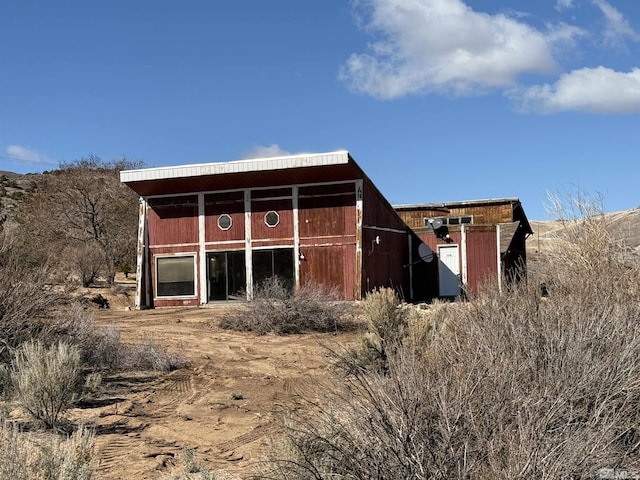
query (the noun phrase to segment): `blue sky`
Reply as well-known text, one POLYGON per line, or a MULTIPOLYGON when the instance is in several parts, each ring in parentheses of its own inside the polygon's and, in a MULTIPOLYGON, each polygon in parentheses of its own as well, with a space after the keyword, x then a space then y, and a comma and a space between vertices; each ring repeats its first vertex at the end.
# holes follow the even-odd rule
POLYGON ((123 157, 157 166, 236 160, 251 157, 347 149, 392 204, 423 203, 519 196, 530 219, 546 219, 547 194, 579 191, 602 195, 606 211, 639 207, 640 95, 640 3, 636 0, 465 0, 318 0, 148 1, 84 0, 70 1, 0 0, 0 170, 37 173, 94 153, 107 161, 123 157))

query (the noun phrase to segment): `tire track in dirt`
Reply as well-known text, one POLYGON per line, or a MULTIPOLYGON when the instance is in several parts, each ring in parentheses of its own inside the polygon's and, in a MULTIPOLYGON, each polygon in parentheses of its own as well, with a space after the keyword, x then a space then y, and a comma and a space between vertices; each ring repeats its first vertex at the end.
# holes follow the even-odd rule
POLYGON ((259 425, 252 430, 244 434, 238 436, 232 439, 222 443, 217 446, 219 454, 225 457, 229 456, 224 454, 229 454, 242 447, 255 442, 266 436, 275 429, 259 425))
MULTIPOLYGON (((192 375, 187 373, 174 374, 169 378, 165 378, 165 382, 159 388, 159 393, 163 396, 169 397, 169 402, 156 408, 150 408, 146 415, 154 418, 165 416, 175 412, 180 403, 187 401, 193 393, 192 386, 192 375)), ((143 408, 143 411, 147 409, 143 408)))
POLYGON ((96 442, 95 449, 97 453, 98 460, 96 468, 96 473, 98 478, 107 473, 115 467, 120 468, 124 458, 133 451, 139 448, 139 439, 134 439, 121 434, 104 434, 96 437, 96 442))

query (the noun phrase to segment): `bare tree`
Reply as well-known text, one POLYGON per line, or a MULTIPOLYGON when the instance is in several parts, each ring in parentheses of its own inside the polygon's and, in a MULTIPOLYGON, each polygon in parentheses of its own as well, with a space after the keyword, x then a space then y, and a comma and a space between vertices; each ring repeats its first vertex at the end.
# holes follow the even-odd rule
POLYGON ((11 356, 12 351, 26 340, 43 335, 47 328, 47 324, 44 320, 50 308, 58 303, 61 297, 50 288, 47 283, 49 272, 47 265, 32 266, 24 261, 21 248, 17 241, 5 230, 0 230, 0 364, 7 361, 11 356))
POLYGON ((62 165, 60 169, 44 174, 38 186, 37 193, 28 200, 18 220, 21 224, 26 237, 25 242, 35 248, 47 249, 48 256, 80 278, 86 287, 95 279, 95 271, 99 268, 109 284, 113 282, 115 274, 119 265, 131 263, 135 255, 137 223, 137 196, 119 181, 119 171, 137 166, 125 159, 114 162, 106 162, 95 156, 90 156, 68 164, 62 165))

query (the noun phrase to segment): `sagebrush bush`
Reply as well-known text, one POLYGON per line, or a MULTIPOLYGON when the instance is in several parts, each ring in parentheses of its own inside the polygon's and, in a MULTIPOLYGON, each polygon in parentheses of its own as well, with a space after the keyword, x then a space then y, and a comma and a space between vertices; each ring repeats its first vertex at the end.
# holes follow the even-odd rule
POLYGON ((363 301, 361 307, 362 315, 365 322, 367 331, 358 342, 346 348, 345 352, 332 352, 332 366, 334 370, 343 374, 350 374, 354 368, 384 372, 388 367, 388 355, 394 355, 397 349, 404 343, 411 344, 420 349, 432 336, 433 321, 426 315, 421 313, 414 307, 402 302, 397 294, 390 287, 370 292, 363 301))
MULTIPOLYGON (((419 346, 408 334, 387 351, 385 370, 357 363, 346 376, 339 377, 324 401, 309 405, 318 415, 302 410, 293 413, 285 430, 287 441, 272 452, 264 478, 295 479, 378 478, 453 479, 597 479, 600 468, 637 466, 640 462, 640 374, 636 364, 640 354, 640 269, 629 264, 614 242, 600 231, 602 224, 593 220, 570 225, 580 244, 559 251, 530 279, 500 291, 488 290, 465 303, 457 302, 436 310, 442 326, 431 330, 428 341, 419 346), (542 297, 538 283, 542 277, 551 286, 548 297, 542 297)), ((344 354, 342 361, 356 363, 354 357, 344 354)))
POLYGON ((254 298, 250 301, 245 309, 239 309, 227 315, 219 324, 221 328, 242 331, 250 331, 261 335, 268 334, 283 335, 307 332, 332 332, 345 329, 350 326, 349 316, 351 311, 350 305, 345 302, 338 301, 338 296, 336 292, 321 286, 313 285, 305 285, 292 292, 279 277, 272 277, 261 284, 254 293, 254 298))
POLYGON ((25 343, 17 350, 13 364, 12 379, 16 394, 20 404, 33 418, 41 422, 48 428, 55 428, 62 413, 73 404, 82 392, 82 375, 79 348, 62 343, 48 347, 38 341, 30 341, 25 343))
POLYGON ((52 322, 55 327, 57 340, 77 347, 80 351, 82 363, 85 367, 98 368, 119 368, 124 364, 123 357, 126 349, 122 344, 119 330, 113 326, 102 328, 96 327, 94 317, 92 312, 84 307, 79 303, 73 303, 57 315, 52 322))
POLYGON ((80 352, 83 366, 91 368, 124 369, 138 369, 168 371, 185 366, 187 361, 179 355, 169 353, 165 348, 148 338, 137 344, 122 344, 120 332, 115 326, 108 326, 103 328, 96 326, 93 313, 77 302, 60 313, 53 321, 55 336, 58 340, 77 347, 80 352))
POLYGON ((16 426, 0 419, 0 480, 33 479, 62 480, 90 480, 93 476, 93 455, 94 435, 92 431, 82 427, 67 438, 62 438, 56 435, 38 435, 37 437, 32 434, 20 432, 16 426))
POLYGON ((179 457, 179 462, 176 469, 172 472, 162 477, 165 480, 214 480, 217 478, 198 457, 196 450, 192 448, 184 447, 183 448, 179 457))
POLYGON ((163 371, 170 371, 187 366, 188 363, 186 359, 180 355, 168 352, 166 348, 154 341, 150 338, 146 338, 141 342, 134 345, 128 345, 125 350, 122 360, 122 366, 132 369, 152 370, 163 371))

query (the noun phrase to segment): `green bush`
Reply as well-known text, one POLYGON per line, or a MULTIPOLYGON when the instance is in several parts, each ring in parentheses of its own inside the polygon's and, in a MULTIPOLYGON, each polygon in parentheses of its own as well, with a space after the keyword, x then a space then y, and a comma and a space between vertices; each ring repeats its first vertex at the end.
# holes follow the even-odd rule
POLYGON ((82 392, 82 383, 80 353, 78 348, 64 343, 59 343, 48 348, 38 341, 31 341, 25 343, 17 350, 13 366, 12 380, 20 405, 35 419, 41 422, 48 428, 55 428, 58 424, 60 415, 73 404, 82 392))

